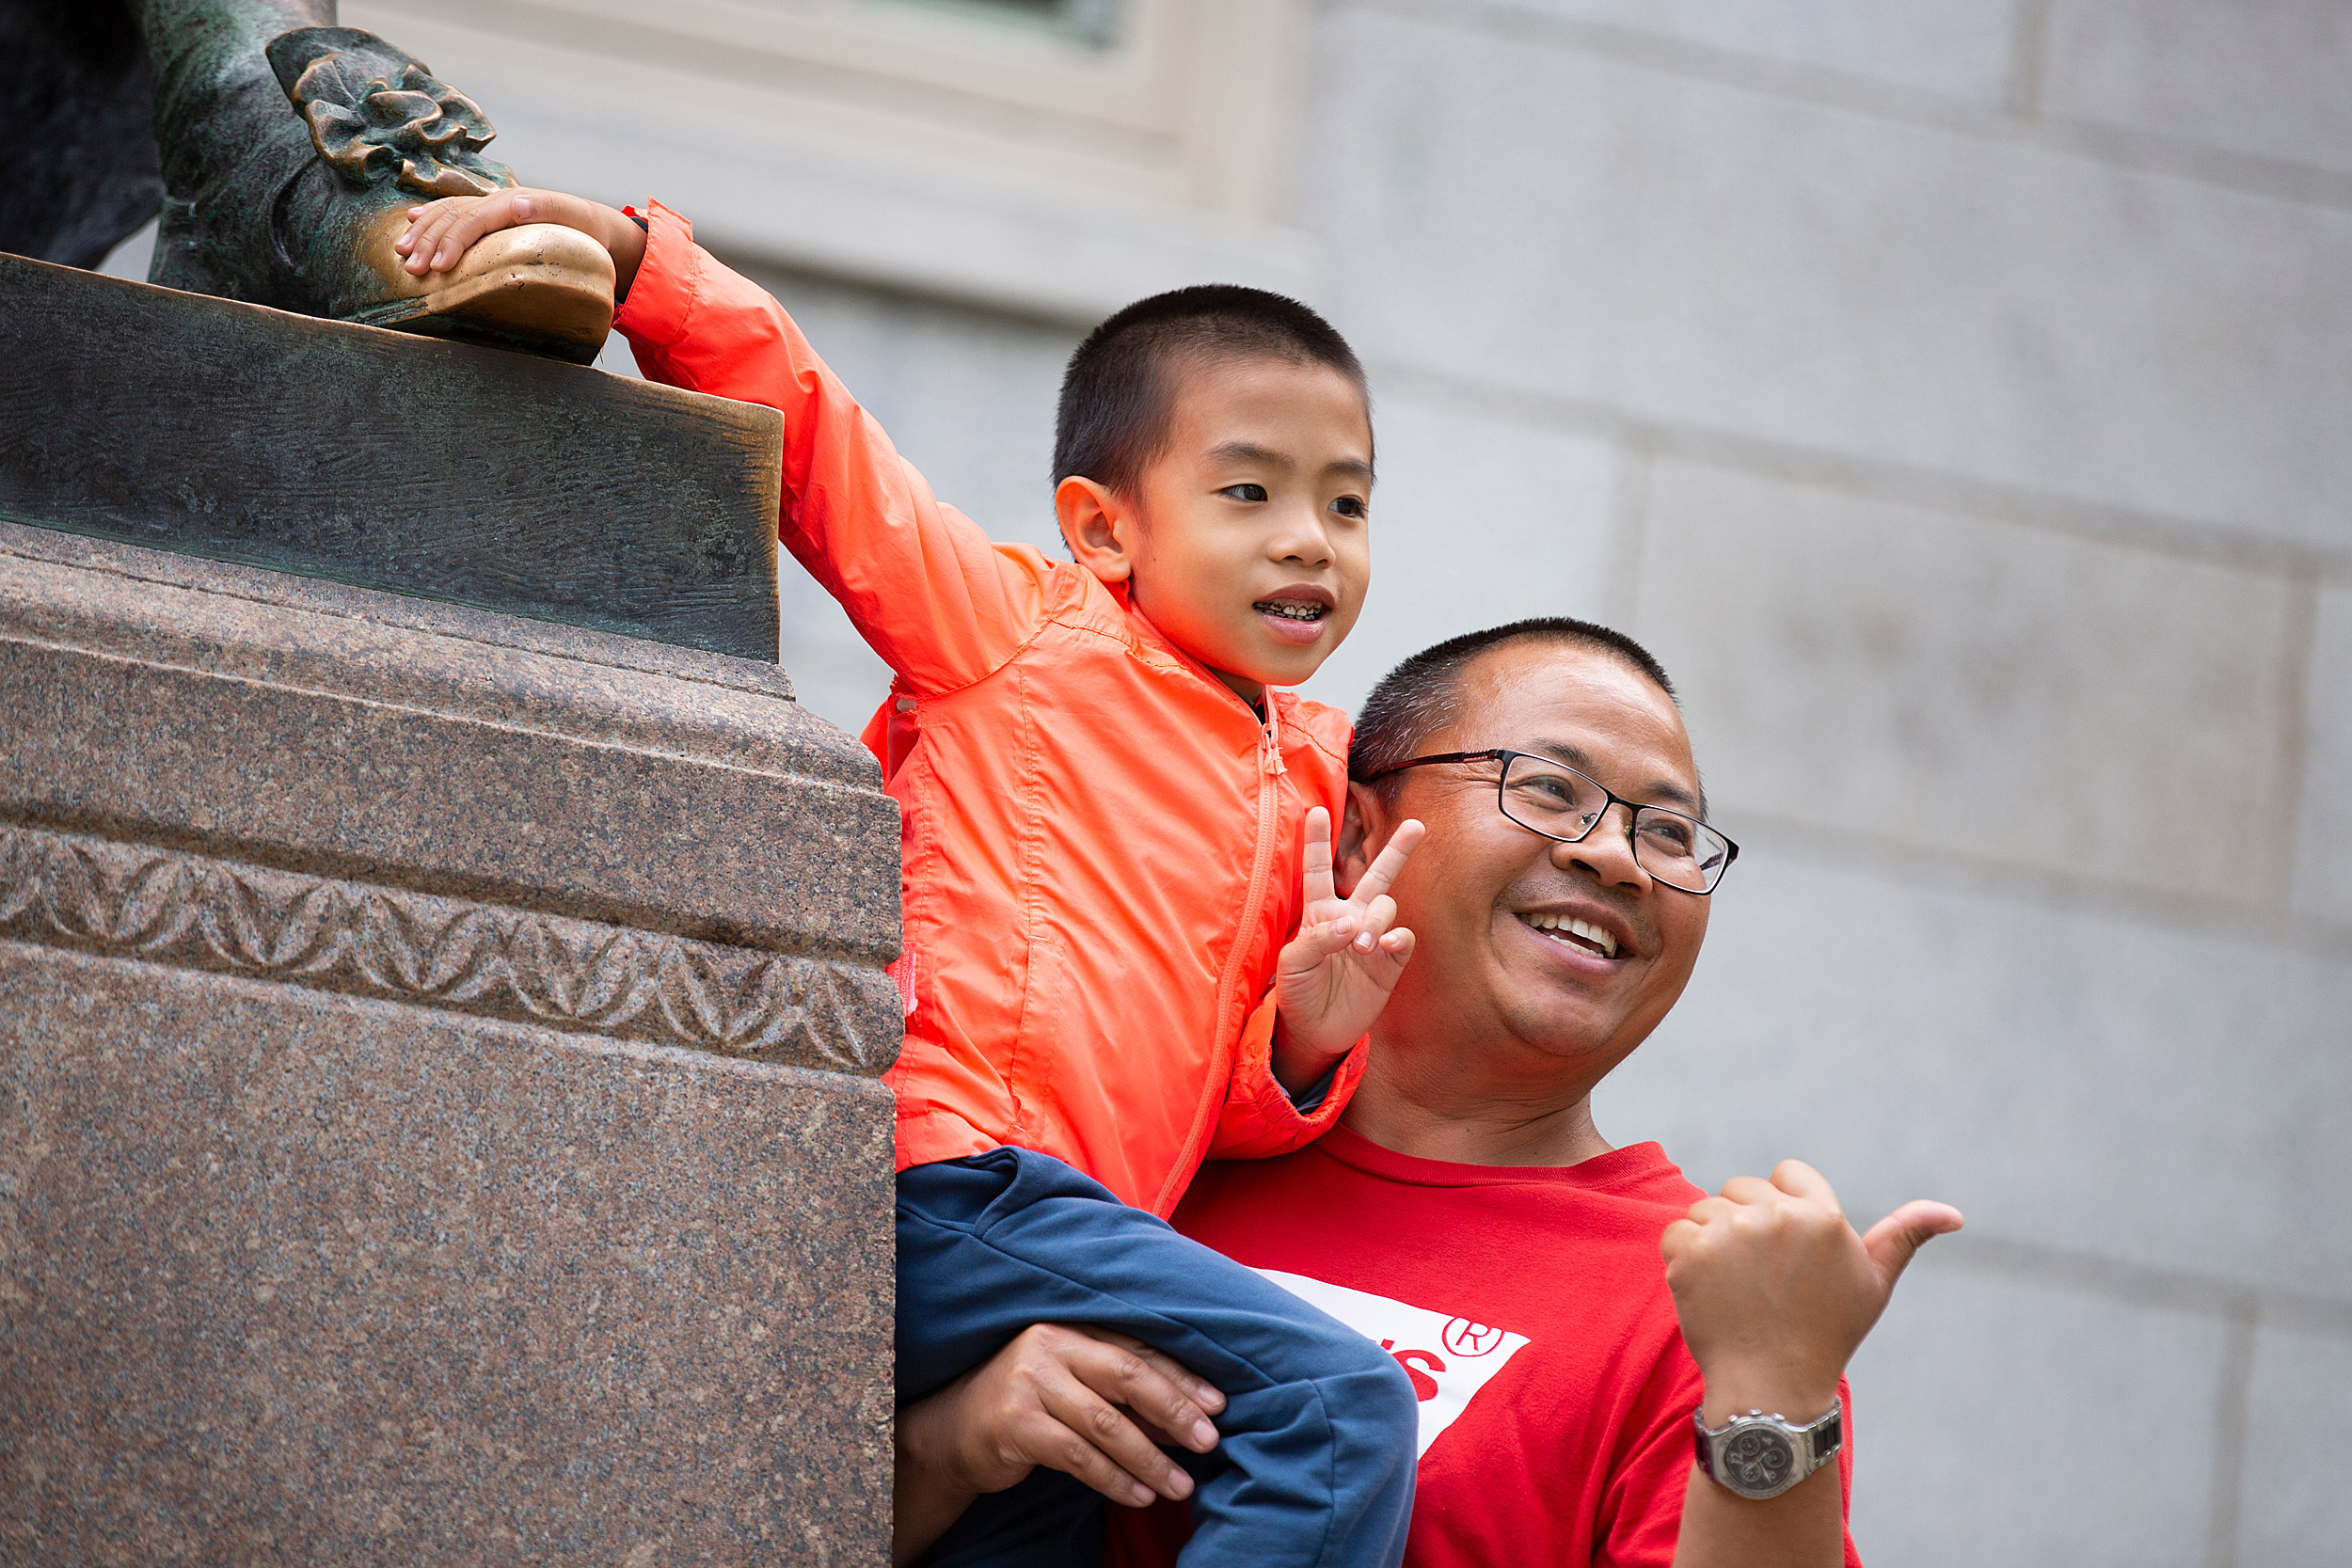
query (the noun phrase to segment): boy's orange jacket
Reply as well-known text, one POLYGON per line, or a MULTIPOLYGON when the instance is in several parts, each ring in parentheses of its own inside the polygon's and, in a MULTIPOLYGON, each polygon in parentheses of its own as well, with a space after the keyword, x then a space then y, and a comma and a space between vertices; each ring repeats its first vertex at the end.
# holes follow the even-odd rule
POLYGON ((697 248, 684 219, 653 205, 644 262, 616 321, 650 378, 776 408, 786 417, 780 536, 896 673, 891 696, 865 733, 903 811, 904 951, 895 970, 908 1011, 905 1045, 894 1069, 898 1168, 1013 1145, 1062 1158, 1132 1204, 1168 1213, 1203 1158, 1269 1156, 1305 1145, 1339 1114, 1362 1069, 1360 1041, 1311 1115, 1298 1112, 1270 1071, 1273 966, 1300 912, 1301 821, 1309 806, 1343 807, 1349 723, 1336 709, 1273 692, 1266 721, 1189 656, 1168 643, 1116 588, 1025 545, 993 545, 969 519, 943 505, 814 353, 775 300, 697 248))

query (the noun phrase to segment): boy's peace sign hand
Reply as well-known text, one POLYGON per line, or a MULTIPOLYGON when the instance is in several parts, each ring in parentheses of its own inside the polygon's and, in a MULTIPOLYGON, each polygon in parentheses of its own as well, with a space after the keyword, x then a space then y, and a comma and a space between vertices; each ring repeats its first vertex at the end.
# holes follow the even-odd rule
POLYGON ((1329 812, 1318 805, 1307 813, 1302 861, 1303 909, 1298 932, 1279 956, 1275 987, 1279 1021, 1273 1044, 1276 1077, 1295 1092, 1311 1085, 1364 1035, 1384 1006, 1414 947, 1413 933, 1393 927, 1397 907, 1387 892, 1424 834, 1419 820, 1403 821, 1346 899, 1336 891, 1329 812))

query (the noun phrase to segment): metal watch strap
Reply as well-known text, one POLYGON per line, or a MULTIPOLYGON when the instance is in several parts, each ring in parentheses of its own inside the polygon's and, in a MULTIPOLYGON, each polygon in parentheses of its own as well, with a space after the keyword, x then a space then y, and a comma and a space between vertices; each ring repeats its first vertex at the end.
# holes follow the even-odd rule
POLYGON ((1838 1453, 1842 1446, 1842 1401, 1836 1401, 1824 1415, 1806 1426, 1797 1426, 1781 1416, 1756 1410, 1729 1418, 1724 1426, 1711 1431, 1705 1426, 1703 1406, 1692 1414, 1696 1461, 1703 1472, 1736 1495, 1756 1500, 1768 1499, 1792 1488, 1838 1453), (1751 1432, 1759 1434, 1750 1445, 1754 1453, 1740 1453, 1741 1436, 1751 1432), (1724 1451, 1724 1464, 1718 1465, 1719 1445, 1724 1451))

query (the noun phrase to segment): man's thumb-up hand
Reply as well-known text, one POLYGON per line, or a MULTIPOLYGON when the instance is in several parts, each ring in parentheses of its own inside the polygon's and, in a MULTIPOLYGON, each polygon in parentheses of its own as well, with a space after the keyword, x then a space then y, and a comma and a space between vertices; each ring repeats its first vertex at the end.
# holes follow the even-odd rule
POLYGON ((1881 1315, 1900 1275, 1927 1240, 1961 1228, 1963 1216, 1948 1205, 1927 1201, 1906 1203, 1861 1235, 1848 1223, 1832 1188, 1819 1173, 1801 1162, 1786 1161, 1766 1180, 1736 1178, 1665 1229, 1661 1245, 1685 1342, 1708 1381, 1707 1419, 1715 1425, 1733 1413, 1757 1408, 1805 1422, 1829 1409, 1848 1360, 1881 1315))

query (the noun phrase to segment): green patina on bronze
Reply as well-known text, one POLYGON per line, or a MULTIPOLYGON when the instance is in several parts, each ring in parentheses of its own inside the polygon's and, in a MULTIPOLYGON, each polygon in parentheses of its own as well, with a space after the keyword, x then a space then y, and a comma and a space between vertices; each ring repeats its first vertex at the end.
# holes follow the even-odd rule
POLYGON ((510 169, 479 155, 497 134, 472 100, 431 75, 421 62, 371 34, 345 28, 316 27, 289 32, 270 41, 265 53, 277 78, 307 126, 314 149, 347 186, 357 191, 393 187, 425 198, 480 195, 516 183, 510 169))

